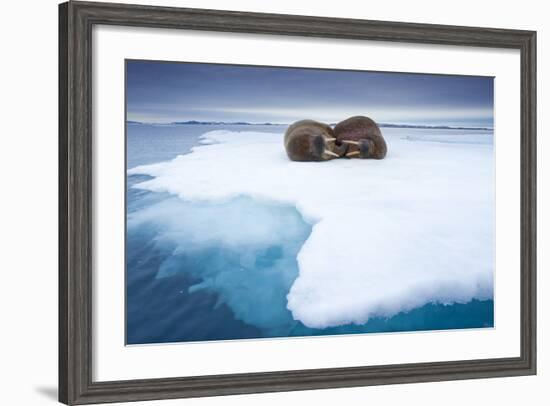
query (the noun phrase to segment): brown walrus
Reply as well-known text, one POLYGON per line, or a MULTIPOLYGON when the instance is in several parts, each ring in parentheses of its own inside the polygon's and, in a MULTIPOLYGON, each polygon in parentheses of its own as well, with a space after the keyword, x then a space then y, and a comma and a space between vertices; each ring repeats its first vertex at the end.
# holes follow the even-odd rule
POLYGON ((326 124, 311 120, 300 120, 289 126, 284 137, 284 145, 289 159, 296 161, 323 161, 341 157, 338 151, 341 150, 343 155, 344 149, 336 147, 336 140, 332 128, 326 124))
POLYGON ((347 149, 345 156, 349 158, 359 158, 382 159, 386 156, 387 150, 387 146, 385 141, 377 124, 372 119, 362 116, 354 116, 343 121, 337 124, 334 129, 337 144, 347 145, 347 149))

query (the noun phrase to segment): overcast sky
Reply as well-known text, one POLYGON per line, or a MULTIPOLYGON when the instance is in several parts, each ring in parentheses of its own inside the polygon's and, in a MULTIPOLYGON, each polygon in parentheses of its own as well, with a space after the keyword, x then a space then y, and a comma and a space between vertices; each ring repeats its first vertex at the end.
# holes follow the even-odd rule
POLYGON ((356 71, 259 67, 231 65, 136 61, 127 61, 127 120, 161 123, 192 120, 207 121, 234 121, 288 123, 301 119, 308 118, 334 123, 353 115, 366 115, 378 122, 391 123, 440 125, 493 126, 493 78, 464 76, 388 73, 356 71))

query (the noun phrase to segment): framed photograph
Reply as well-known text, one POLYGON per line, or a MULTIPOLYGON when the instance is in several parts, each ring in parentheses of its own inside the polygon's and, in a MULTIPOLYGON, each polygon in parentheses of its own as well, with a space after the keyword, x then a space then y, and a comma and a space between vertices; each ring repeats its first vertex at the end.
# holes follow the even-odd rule
POLYGON ((524 375, 536 374, 536 54, 536 32, 526 31, 70 1, 59 7, 59 265, 59 400, 67 405, 524 375))

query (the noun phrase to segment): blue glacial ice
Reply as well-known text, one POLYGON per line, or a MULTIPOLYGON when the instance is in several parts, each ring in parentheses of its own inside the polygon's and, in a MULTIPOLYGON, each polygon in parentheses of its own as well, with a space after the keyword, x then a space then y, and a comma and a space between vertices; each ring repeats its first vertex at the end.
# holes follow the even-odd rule
POLYGON ((286 296, 298 274, 297 255, 303 243, 311 233, 311 226, 305 222, 294 208, 275 204, 259 204, 249 197, 241 197, 219 202, 187 202, 175 197, 169 197, 128 215, 128 231, 135 236, 142 230, 154 230, 154 243, 156 252, 169 250, 158 267, 157 278, 165 278, 184 272, 191 276, 196 282, 188 288, 188 294, 204 290, 217 294, 217 306, 224 304, 231 308, 236 319, 259 328, 266 334, 272 336, 286 335, 296 324, 287 308, 286 296))

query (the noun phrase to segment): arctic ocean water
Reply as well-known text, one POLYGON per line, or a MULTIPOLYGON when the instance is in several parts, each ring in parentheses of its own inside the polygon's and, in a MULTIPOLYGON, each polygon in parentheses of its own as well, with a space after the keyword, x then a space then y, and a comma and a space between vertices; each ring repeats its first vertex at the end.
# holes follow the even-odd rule
MULTIPOLYGON (((493 300, 472 300, 466 303, 444 304, 432 303, 389 317, 370 318, 365 324, 350 324, 324 328, 311 328, 294 319, 287 307, 287 295, 299 272, 296 257, 312 230, 312 225, 303 219, 295 207, 256 200, 246 195, 220 201, 189 202, 167 193, 160 193, 132 187, 152 177, 139 174, 127 174, 127 262, 126 266, 127 344, 135 344, 343 334, 493 327, 493 300)), ((161 125, 127 124, 127 168, 167 161, 191 152, 191 148, 201 144, 200 135, 213 130, 247 131, 282 134, 287 126, 269 125, 161 125)), ((384 129, 384 133, 401 134, 412 142, 457 142, 456 130, 384 129)), ((459 143, 492 143, 492 133, 475 131, 460 131, 459 143)))

